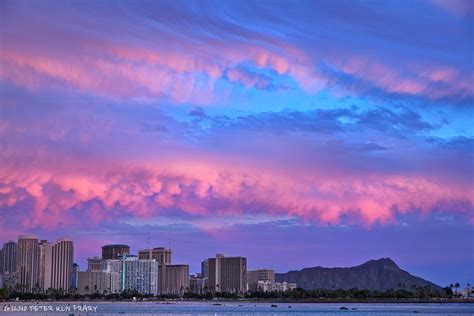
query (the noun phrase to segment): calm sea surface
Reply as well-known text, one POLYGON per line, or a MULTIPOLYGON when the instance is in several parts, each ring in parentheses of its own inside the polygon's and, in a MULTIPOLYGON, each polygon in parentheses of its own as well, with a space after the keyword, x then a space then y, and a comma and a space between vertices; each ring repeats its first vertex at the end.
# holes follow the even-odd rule
POLYGON ((266 315, 339 315, 343 314, 350 315, 403 315, 416 313, 422 315, 474 315, 474 304, 362 304, 345 304, 341 303, 333 304, 287 303, 274 303, 276 307, 269 303, 229 302, 217 303, 223 305, 216 305, 212 302, 179 302, 166 304, 162 302, 142 302, 138 303, 128 302, 104 303, 93 302, 83 303, 74 302, 68 303, 58 303, 41 302, 37 303, 0 303, 0 314, 37 315, 91 315, 95 314, 108 315, 209 315, 215 316, 220 315, 251 315, 255 316, 266 315), (348 310, 340 310, 344 306, 348 310))

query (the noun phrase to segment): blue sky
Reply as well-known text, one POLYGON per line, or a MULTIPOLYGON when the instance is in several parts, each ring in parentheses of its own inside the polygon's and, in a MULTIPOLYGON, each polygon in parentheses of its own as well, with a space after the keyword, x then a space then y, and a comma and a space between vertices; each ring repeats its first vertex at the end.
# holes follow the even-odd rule
POLYGON ((474 124, 473 2, 461 0, 371 1, 184 1, 69 1, 3 1, 0 6, 0 237, 5 241, 27 232, 51 239, 67 235, 75 240, 77 261, 83 266, 88 256, 97 255, 102 244, 129 242, 135 252, 145 247, 148 231, 153 237, 153 246, 166 246, 171 236, 176 261, 189 264, 195 273, 201 260, 218 252, 249 256, 249 267, 270 266, 281 272, 311 266, 349 266, 380 257, 391 257, 404 269, 443 285, 454 282, 474 283, 474 199, 473 174, 474 124))

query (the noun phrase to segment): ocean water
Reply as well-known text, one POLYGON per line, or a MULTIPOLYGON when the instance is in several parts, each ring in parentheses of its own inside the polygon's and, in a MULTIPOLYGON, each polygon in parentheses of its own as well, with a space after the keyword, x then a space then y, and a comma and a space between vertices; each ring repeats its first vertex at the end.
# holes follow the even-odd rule
POLYGON ((361 303, 355 304, 333 303, 329 304, 297 303, 260 303, 238 302, 174 302, 170 303, 158 302, 109 302, 105 303, 99 302, 89 302, 85 303, 73 302, 68 303, 34 302, 27 303, 0 303, 0 314, 19 315, 72 315, 76 316, 97 314, 104 315, 181 315, 210 315, 214 316, 223 315, 227 316, 236 315, 264 316, 275 315, 344 315, 386 315, 384 316, 413 314, 422 315, 474 315, 474 304, 461 303, 441 304, 369 304, 361 303))

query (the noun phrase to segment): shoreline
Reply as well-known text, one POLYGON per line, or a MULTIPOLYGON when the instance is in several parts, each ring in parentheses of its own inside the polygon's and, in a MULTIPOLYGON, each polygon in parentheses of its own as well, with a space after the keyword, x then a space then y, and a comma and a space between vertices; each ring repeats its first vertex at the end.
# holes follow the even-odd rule
POLYGON ((90 304, 125 303, 146 304, 153 303, 166 305, 184 303, 203 303, 216 304, 233 303, 237 304, 242 303, 260 303, 298 304, 371 304, 474 304, 474 298, 469 299, 453 300, 390 300, 378 299, 356 300, 320 300, 316 299, 300 300, 285 300, 265 299, 251 300, 247 299, 223 300, 182 300, 178 299, 156 300, 75 300, 22 300, 18 301, 14 300, 10 300, 0 301, 0 304, 26 304, 37 303, 35 304, 46 303, 56 304, 75 303, 90 304))

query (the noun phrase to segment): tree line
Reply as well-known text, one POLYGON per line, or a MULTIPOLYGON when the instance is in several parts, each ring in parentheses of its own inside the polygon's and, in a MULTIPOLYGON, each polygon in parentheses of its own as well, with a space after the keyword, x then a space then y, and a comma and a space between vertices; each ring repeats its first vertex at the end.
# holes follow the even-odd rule
POLYGON ((26 300, 130 300, 134 298, 138 300, 165 299, 187 299, 191 300, 234 299, 265 300, 275 299, 280 300, 359 300, 382 299, 400 300, 413 299, 425 300, 434 299, 448 299, 456 296, 451 287, 446 287, 441 290, 436 290, 429 287, 419 287, 410 291, 403 289, 380 291, 352 289, 348 290, 329 290, 323 289, 307 290, 299 288, 290 291, 280 292, 265 292, 261 291, 251 292, 241 295, 233 293, 207 293, 199 294, 190 292, 186 292, 181 295, 173 295, 167 294, 155 296, 151 294, 142 294, 136 291, 125 291, 121 293, 106 294, 97 292, 85 295, 80 295, 76 293, 66 293, 60 290, 53 290, 46 293, 31 293, 11 292, 4 289, 0 289, 0 300, 16 300, 14 299, 26 300))

